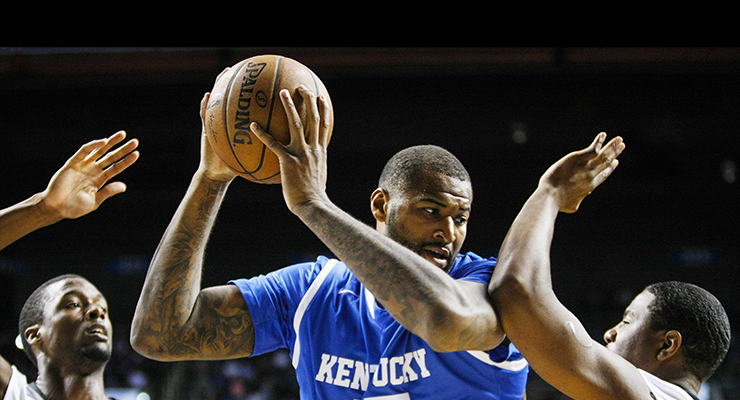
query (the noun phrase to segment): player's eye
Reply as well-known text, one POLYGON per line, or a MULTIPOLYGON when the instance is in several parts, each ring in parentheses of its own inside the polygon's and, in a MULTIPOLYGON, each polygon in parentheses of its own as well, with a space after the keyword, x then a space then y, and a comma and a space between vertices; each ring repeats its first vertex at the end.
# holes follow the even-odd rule
POLYGON ((440 214, 439 209, 434 207, 423 207, 420 209, 423 216, 430 217, 434 218, 440 214))

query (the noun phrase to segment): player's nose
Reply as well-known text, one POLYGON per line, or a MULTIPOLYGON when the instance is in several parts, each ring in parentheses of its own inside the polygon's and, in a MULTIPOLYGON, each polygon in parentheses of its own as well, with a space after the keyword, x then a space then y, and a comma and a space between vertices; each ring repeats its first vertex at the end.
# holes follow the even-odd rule
POLYGON ((612 329, 607 330, 604 335, 604 340, 607 344, 612 343, 615 341, 617 334, 615 328, 610 328, 612 329))
POLYGON ((105 319, 106 318, 106 314, 105 309, 97 305, 91 305, 88 309, 86 313, 86 318, 89 320, 101 319, 105 319))
POLYGON ((454 219, 451 217, 446 217, 441 220, 440 223, 435 232, 435 237, 439 238, 445 241, 445 243, 450 243, 454 241, 456 237, 456 228, 454 219))

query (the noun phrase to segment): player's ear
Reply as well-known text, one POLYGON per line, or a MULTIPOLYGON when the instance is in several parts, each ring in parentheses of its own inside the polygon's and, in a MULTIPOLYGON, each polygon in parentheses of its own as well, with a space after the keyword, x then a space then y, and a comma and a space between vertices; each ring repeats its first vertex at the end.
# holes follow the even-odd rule
POLYGON ((388 193, 384 189, 378 188, 374 190, 371 196, 371 211, 373 215, 377 222, 382 223, 386 222, 387 215, 388 197, 388 193))
POLYGON ((26 329, 23 333, 25 339, 28 344, 32 345, 40 341, 41 337, 40 332, 39 334, 40 329, 40 325, 34 324, 26 329))
POLYGON ((665 333, 663 340, 662 346, 657 354, 657 358, 659 361, 663 361, 675 355, 679 350, 681 346, 682 342, 682 336, 679 331, 674 330, 670 330, 665 333))

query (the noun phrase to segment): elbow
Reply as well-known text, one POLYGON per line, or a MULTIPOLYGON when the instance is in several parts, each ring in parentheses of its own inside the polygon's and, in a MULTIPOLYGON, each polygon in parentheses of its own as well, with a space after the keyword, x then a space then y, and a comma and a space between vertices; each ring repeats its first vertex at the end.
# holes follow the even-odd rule
POLYGON ((134 351, 143 356, 152 359, 157 359, 155 353, 151 351, 149 346, 147 346, 147 341, 144 335, 139 334, 137 328, 132 328, 129 338, 130 345, 134 351))
POLYGON ((468 313, 455 312, 448 310, 438 313, 438 318, 430 318, 429 323, 424 326, 424 333, 420 335, 435 352, 449 352, 483 350, 489 350, 494 348, 502 342, 505 336, 496 316, 490 305, 478 309, 472 308, 461 308, 468 313))
POLYGON ((464 351, 464 350, 452 345, 447 342, 436 340, 430 340, 426 342, 434 352, 441 353, 446 353, 460 351, 464 351))
POLYGON ((455 334, 451 331, 453 327, 448 324, 436 323, 438 324, 428 324, 424 327, 423 332, 418 335, 427 342, 427 343, 433 351, 442 353, 449 352, 460 351, 462 350, 454 338, 455 334))
POLYGON ((162 347, 157 345, 157 339, 151 335, 147 335, 142 332, 133 325, 129 338, 130 345, 134 351, 143 356, 156 361, 173 361, 167 354, 162 347))

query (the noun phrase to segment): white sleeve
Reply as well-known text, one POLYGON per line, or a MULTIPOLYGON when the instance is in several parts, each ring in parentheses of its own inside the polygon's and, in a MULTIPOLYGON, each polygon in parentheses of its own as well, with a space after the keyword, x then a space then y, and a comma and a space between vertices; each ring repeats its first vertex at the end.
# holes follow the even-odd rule
POLYGON ((12 366, 12 371, 10 379, 3 400, 27 400, 26 392, 26 388, 28 383, 26 376, 22 373, 14 366, 12 366))

